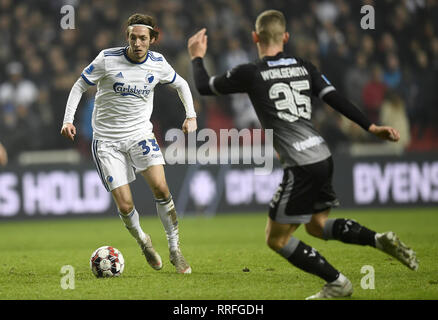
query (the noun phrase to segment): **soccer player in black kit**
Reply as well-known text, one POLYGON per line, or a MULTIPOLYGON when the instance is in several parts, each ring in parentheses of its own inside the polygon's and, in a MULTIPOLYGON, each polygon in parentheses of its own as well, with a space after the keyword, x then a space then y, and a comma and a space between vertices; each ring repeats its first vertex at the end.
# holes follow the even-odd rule
POLYGON ((351 282, 335 268, 316 250, 293 236, 294 232, 302 223, 310 235, 326 240, 336 239, 345 243, 372 246, 394 257, 414 271, 418 269, 418 262, 415 252, 400 241, 393 232, 377 233, 350 219, 327 219, 331 208, 338 206, 338 200, 332 186, 333 161, 327 144, 311 123, 312 108, 311 95, 319 98, 367 131, 382 139, 395 142, 399 140, 399 134, 394 128, 374 125, 351 103, 339 94, 326 78, 310 62, 283 52, 284 45, 289 39, 284 15, 280 11, 268 10, 258 15, 252 37, 258 48, 259 59, 251 63, 239 65, 222 75, 210 77, 204 67, 203 61, 207 48, 206 28, 202 29, 189 39, 188 46, 197 90, 203 95, 215 95, 247 92, 264 129, 273 129, 273 143, 284 169, 283 179, 270 204, 266 232, 266 241, 268 246, 286 259, 293 265, 307 272, 318 276, 327 282, 322 290, 306 299, 344 297, 352 295, 353 289, 351 282))

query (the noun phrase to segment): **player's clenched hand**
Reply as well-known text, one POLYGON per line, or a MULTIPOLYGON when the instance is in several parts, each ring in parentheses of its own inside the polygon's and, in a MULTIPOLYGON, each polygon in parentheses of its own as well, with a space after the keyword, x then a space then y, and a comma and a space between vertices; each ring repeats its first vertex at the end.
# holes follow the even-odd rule
POLYGON ((199 30, 196 34, 189 38, 188 43, 188 50, 190 58, 193 59, 197 57, 201 57, 202 59, 205 55, 207 50, 207 41, 206 28, 202 28, 204 29, 199 30))
POLYGON ((369 131, 375 135, 376 136, 384 140, 387 140, 395 142, 399 140, 400 136, 399 132, 395 129, 391 127, 385 126, 377 126, 373 124, 369 127, 369 131))
POLYGON ((182 126, 182 129, 184 133, 187 133, 196 131, 197 127, 197 123, 196 118, 186 118, 182 126))
POLYGON ((73 141, 76 134, 76 129, 74 125, 70 123, 66 123, 62 126, 61 133, 62 135, 67 138, 73 141))

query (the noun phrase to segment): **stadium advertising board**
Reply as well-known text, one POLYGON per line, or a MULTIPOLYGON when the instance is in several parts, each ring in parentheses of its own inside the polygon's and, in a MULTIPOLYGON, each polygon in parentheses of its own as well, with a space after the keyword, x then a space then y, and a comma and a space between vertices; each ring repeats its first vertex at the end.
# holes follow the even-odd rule
POLYGON ((433 206, 438 204, 438 157, 429 155, 418 156, 388 157, 371 158, 373 157, 361 158, 356 158, 353 162, 346 158, 337 159, 337 172, 335 176, 335 187, 340 197, 343 204, 348 207, 369 207, 390 206, 394 207, 415 206, 433 206), (341 175, 340 168, 348 168, 345 178, 341 175), (347 182, 346 186, 343 182, 347 182))
POLYGON ((10 217, 33 217, 73 215, 101 214, 110 210, 112 199, 103 187, 99 177, 96 172, 92 167, 76 167, 64 168, 32 166, 28 168, 14 168, 11 170, 0 172, 0 216, 5 218, 10 217))
MULTIPOLYGON (((104 188, 91 162, 80 166, 52 166, 8 167, 0 173, 0 219, 16 219, 69 216, 115 216, 117 211, 109 193, 104 188)), ((353 208, 423 206, 438 206, 438 157, 428 154, 402 157, 367 157, 353 158, 339 156, 335 158, 334 186, 341 203, 341 208, 353 208)), ((224 212, 244 212, 267 211, 270 200, 282 179, 283 171, 276 161, 273 170, 269 175, 256 174, 252 165, 168 165, 166 169, 167 179, 180 215, 188 214, 211 215, 224 212)), ((141 213, 147 215, 155 215, 156 211, 152 193, 145 190, 145 182, 138 176, 136 181, 131 184, 136 206, 141 213)))
POLYGON ((388 163, 383 164, 375 163, 358 163, 354 165, 353 170, 354 192, 354 202, 359 205, 374 203, 379 203, 384 204, 390 202, 399 204, 425 202, 423 203, 433 202, 438 203, 438 161, 419 163, 414 162, 408 163, 404 162, 388 163))

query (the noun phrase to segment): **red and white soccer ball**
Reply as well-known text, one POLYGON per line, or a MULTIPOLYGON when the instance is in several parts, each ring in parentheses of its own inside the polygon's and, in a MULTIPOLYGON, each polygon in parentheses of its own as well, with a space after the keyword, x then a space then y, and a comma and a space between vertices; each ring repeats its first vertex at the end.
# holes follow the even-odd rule
POLYGON ((90 267, 94 275, 99 278, 108 277, 116 277, 121 275, 124 269, 124 259, 122 253, 117 249, 113 247, 109 246, 102 246, 93 252, 90 258, 90 267))

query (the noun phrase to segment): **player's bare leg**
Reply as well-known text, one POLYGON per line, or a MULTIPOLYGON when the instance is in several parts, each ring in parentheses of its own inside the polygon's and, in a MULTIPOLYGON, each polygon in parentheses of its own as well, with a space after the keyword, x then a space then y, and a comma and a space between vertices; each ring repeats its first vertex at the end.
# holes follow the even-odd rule
POLYGON ((278 253, 286 259, 292 264, 302 270, 315 275, 323 279, 327 282, 321 291, 307 299, 345 297, 351 295, 353 291, 352 284, 347 278, 328 263, 325 258, 318 253, 315 249, 305 244, 292 236, 293 232, 299 227, 299 224, 281 224, 268 218, 266 229, 266 242, 271 249, 278 253))
POLYGON ((132 236, 136 239, 144 254, 148 263, 154 269, 159 271, 162 267, 162 261, 160 256, 153 248, 150 236, 143 231, 140 225, 138 213, 134 207, 131 191, 129 185, 123 185, 113 190, 112 195, 118 208, 120 217, 125 224, 126 227, 132 236))
POLYGON ((330 212, 330 208, 326 210, 316 214, 313 214, 310 222, 304 225, 307 232, 308 233, 313 236, 322 239, 324 239, 323 231, 330 212))
POLYGON ((417 270, 419 264, 414 251, 403 243, 394 232, 377 233, 361 225, 355 221, 348 219, 327 219, 331 209, 329 209, 313 215, 311 221, 305 225, 306 231, 310 234, 318 238, 326 240, 336 239, 349 244, 369 245, 378 249, 392 256, 412 270, 417 270))
POLYGON ((293 233, 301 224, 281 224, 276 222, 269 218, 268 218, 265 230, 266 240, 267 245, 273 250, 277 251, 284 247, 288 242, 290 238, 293 233))
POLYGON ((158 214, 165 230, 168 242, 170 262, 175 266, 178 273, 186 274, 191 273, 191 268, 182 254, 179 243, 179 235, 177 214, 165 177, 163 165, 155 165, 150 167, 141 173, 149 185, 154 195, 158 214))

